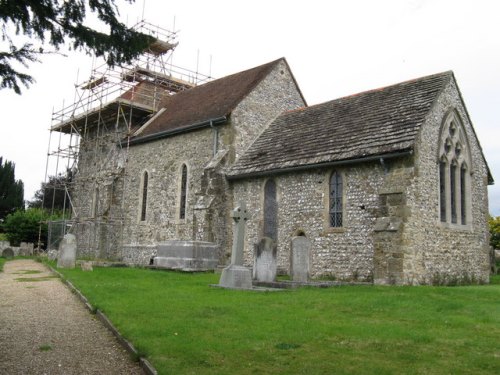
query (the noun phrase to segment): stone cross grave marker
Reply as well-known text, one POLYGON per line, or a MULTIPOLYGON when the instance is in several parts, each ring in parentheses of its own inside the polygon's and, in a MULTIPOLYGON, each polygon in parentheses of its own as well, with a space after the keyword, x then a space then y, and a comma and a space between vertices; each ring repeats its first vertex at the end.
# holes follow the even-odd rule
POLYGON ((233 238, 233 243, 231 260, 231 264, 223 270, 219 283, 219 286, 229 288, 248 289, 252 289, 252 283, 250 270, 243 266, 243 260, 244 240, 246 220, 250 219, 244 202, 240 202, 238 207, 233 210, 231 215, 235 223, 233 238))
POLYGON ((235 227, 233 237, 233 244, 232 251, 231 264, 238 265, 243 265, 243 254, 244 244, 245 228, 246 222, 249 218, 247 210, 244 202, 237 207, 233 210, 231 215, 235 223, 235 227))

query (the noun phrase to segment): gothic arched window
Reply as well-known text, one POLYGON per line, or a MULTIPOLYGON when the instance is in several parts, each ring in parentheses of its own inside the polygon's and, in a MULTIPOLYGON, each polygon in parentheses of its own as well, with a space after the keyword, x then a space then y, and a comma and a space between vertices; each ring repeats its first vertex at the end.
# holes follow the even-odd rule
POLYGON ((180 201, 180 205, 179 218, 181 219, 185 219, 186 215, 187 192, 187 181, 188 173, 186 164, 183 164, 181 170, 181 180, 180 201))
POLYGON ((343 227, 343 186, 342 175, 335 170, 331 175, 330 179, 329 188, 329 221, 331 227, 343 227))
POLYGON ((147 204, 148 184, 148 173, 146 170, 143 175, 142 184, 141 211, 140 220, 145 222, 146 218, 147 204))
POLYGON ((466 225, 469 220, 468 215, 470 202, 469 185, 469 171, 467 166, 470 165, 470 154, 466 134, 457 114, 454 110, 446 118, 441 129, 439 155, 438 154, 439 166, 439 187, 440 221, 446 223, 466 225))
POLYGON ((278 225, 277 221, 278 215, 277 217, 278 212, 277 195, 276 183, 272 178, 266 181, 264 188, 264 236, 272 239, 277 242, 277 235, 278 225))

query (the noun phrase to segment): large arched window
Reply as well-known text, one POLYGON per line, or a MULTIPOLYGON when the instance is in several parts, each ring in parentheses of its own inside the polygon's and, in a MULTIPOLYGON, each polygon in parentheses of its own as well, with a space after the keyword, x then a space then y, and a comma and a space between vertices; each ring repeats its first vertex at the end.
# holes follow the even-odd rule
POLYGON ((143 175, 142 184, 141 210, 140 219, 141 221, 145 221, 146 219, 147 205, 148 183, 148 173, 146 170, 143 175))
POLYGON ((470 186, 468 165, 470 165, 470 155, 468 143, 465 131, 456 112, 452 111, 446 118, 442 126, 440 137, 440 145, 438 158, 439 162, 439 186, 440 222, 462 225, 466 225, 469 220, 468 216, 470 201, 469 186, 470 186))
POLYGON ((188 173, 186 164, 183 164, 181 170, 181 177, 180 198, 180 205, 179 218, 181 219, 185 219, 186 215, 187 193, 187 189, 188 173))
POLYGON ((343 181, 342 176, 339 172, 335 171, 331 174, 329 186, 329 221, 331 227, 343 227, 343 181))
POLYGON ((277 193, 276 184, 273 179, 268 179, 264 187, 264 231, 263 235, 272 239, 277 242, 278 220, 278 212, 277 193))

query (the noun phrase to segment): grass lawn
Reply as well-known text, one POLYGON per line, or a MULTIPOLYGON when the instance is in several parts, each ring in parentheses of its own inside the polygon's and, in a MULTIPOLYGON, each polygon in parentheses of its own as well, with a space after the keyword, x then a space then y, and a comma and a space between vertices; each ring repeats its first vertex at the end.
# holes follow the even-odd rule
POLYGON ((76 270, 59 270, 80 289, 92 305, 104 311, 116 326, 157 369, 160 374, 465 374, 500 374, 500 276, 493 277, 491 285, 459 287, 387 287, 351 286, 322 289, 309 288, 290 291, 263 293, 212 288, 207 285, 218 283, 219 276, 210 273, 194 274, 126 268, 94 268, 93 273, 76 270))

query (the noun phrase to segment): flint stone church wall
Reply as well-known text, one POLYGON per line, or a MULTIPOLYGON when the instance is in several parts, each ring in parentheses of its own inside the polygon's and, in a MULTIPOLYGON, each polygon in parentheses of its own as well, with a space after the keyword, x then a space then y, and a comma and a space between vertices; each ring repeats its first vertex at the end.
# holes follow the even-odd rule
MULTIPOLYGON (((305 105, 286 64, 281 62, 244 98, 232 112, 226 124, 218 125, 216 130, 207 128, 130 147, 123 173, 112 178, 102 178, 104 188, 99 189, 99 215, 104 224, 78 225, 79 255, 117 258, 129 263, 149 264, 151 258, 156 255, 156 244, 169 239, 213 241, 220 245, 220 261, 224 263, 230 250, 227 240, 232 235, 229 214, 231 208, 226 203, 232 201, 232 193, 221 171, 250 145, 270 121, 282 112, 305 105), (185 219, 179 219, 181 169, 183 164, 187 165, 188 175, 186 215, 185 219), (146 170, 148 174, 148 185, 146 219, 141 221, 140 216, 142 193, 142 179, 146 170), (214 148, 219 152, 214 155, 214 148)), ((94 175, 107 177, 103 171, 112 172, 117 171, 117 165, 109 162, 109 156, 113 156, 114 160, 124 161, 124 154, 117 145, 115 132, 110 132, 109 137, 110 141, 100 148, 100 157, 95 157, 93 149, 83 149, 79 164, 80 180, 76 192, 79 211, 83 217, 95 218, 96 214, 91 211, 95 187, 88 183, 94 175)))
POLYGON ((435 283, 459 281, 474 281, 487 282, 489 278, 489 237, 487 221, 488 214, 487 179, 488 173, 481 149, 455 83, 451 80, 435 104, 433 110, 429 113, 427 122, 421 130, 416 149, 415 183, 410 184, 407 193, 408 204, 411 208, 411 215, 405 226, 405 231, 402 240, 406 245, 404 267, 405 280, 402 282, 409 284, 435 283), (472 161, 470 177, 470 190, 466 197, 472 202, 467 226, 440 223, 439 201, 438 141, 443 120, 451 110, 456 110, 466 132, 472 161))
MULTIPOLYGON (((329 181, 333 169, 324 169, 278 175, 274 177, 277 189, 278 223, 278 250, 277 254, 278 266, 281 273, 289 273, 291 258, 291 239, 298 235, 304 235, 311 240, 312 244, 309 261, 310 267, 309 273, 312 278, 327 277, 345 280, 371 280, 373 276, 373 261, 374 245, 373 234, 376 217, 379 207, 379 192, 384 182, 385 174, 383 167, 375 162, 347 167, 339 167, 334 170, 343 175, 344 189, 344 226, 340 228, 331 228, 329 224, 329 181)), ((253 244, 258 242, 262 235, 264 229, 263 210, 265 178, 234 182, 234 197, 242 197, 247 203, 248 211, 251 216, 247 226, 245 246, 245 265, 250 266, 253 261, 253 244)), ((405 167, 402 161, 391 163, 390 173, 399 174, 400 169, 405 167)))

